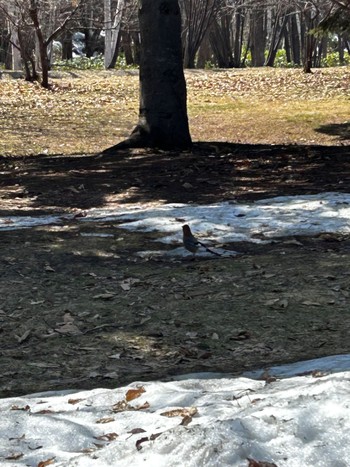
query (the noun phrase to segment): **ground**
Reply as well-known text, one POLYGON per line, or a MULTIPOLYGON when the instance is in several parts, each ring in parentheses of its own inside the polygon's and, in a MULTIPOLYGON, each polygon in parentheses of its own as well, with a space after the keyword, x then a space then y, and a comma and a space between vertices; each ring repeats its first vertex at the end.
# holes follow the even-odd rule
MULTIPOLYGON (((235 258, 200 258, 196 259, 160 257, 142 258, 135 254, 141 250, 165 250, 171 247, 156 241, 158 233, 127 232, 119 227, 117 222, 80 222, 85 210, 94 207, 115 207, 138 202, 175 202, 204 204, 224 200, 243 202, 285 194, 311 194, 326 191, 350 191, 350 154, 347 146, 261 145, 214 143, 196 143, 191 151, 181 153, 144 150, 121 152, 113 156, 42 156, 0 159, 0 216, 52 213, 77 215, 60 225, 1 231, 0 294, 0 347, 0 397, 48 390, 119 386, 137 380, 168 379, 178 374, 200 371, 222 371, 236 374, 245 370, 316 357, 349 352, 350 237, 326 234, 311 238, 281 238, 268 245, 242 243, 230 244, 224 247, 243 253, 235 258), (93 232, 112 236, 92 236, 93 232)), ((179 219, 179 237, 183 220, 179 219)))

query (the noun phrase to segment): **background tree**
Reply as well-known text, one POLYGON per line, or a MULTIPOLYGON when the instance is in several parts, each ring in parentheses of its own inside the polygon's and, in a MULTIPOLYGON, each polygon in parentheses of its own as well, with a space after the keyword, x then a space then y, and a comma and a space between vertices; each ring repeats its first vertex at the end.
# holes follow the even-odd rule
POLYGON ((26 71, 27 78, 33 80, 37 78, 34 49, 37 49, 42 76, 41 82, 43 87, 48 88, 48 72, 50 67, 49 48, 54 40, 63 32, 69 22, 79 9, 84 0, 75 1, 69 0, 61 0, 58 11, 55 2, 48 0, 10 0, 6 2, 1 0, 0 9, 16 31, 18 39, 18 44, 12 43, 13 46, 19 48, 26 71))
POLYGON ((208 29, 214 20, 216 15, 219 11, 222 4, 222 0, 180 0, 181 11, 184 19, 183 24, 183 30, 184 62, 185 68, 195 68, 195 61, 198 50, 208 29))
POLYGON ((108 69, 114 68, 117 58, 118 46, 120 38, 120 31, 122 18, 125 2, 125 0, 118 0, 113 17, 112 12, 111 0, 104 0, 104 17, 105 41, 104 60, 105 68, 108 69))

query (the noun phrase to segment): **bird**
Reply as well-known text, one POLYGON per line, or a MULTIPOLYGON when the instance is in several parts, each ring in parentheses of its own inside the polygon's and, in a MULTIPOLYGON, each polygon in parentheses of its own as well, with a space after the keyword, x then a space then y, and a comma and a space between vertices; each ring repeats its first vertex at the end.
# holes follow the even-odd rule
POLYGON ((220 256, 221 256, 221 254, 212 250, 209 248, 204 244, 198 240, 197 239, 192 233, 190 228, 187 224, 182 226, 183 234, 183 241, 184 247, 194 255, 198 250, 200 246, 204 247, 207 251, 215 255, 220 256))

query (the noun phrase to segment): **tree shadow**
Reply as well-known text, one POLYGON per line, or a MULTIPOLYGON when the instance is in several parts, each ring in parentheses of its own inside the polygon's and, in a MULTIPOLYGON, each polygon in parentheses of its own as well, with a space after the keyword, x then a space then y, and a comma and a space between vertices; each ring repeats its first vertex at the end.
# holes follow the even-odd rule
POLYGON ((345 122, 347 123, 335 124, 331 124, 321 125, 319 128, 315 129, 315 131, 329 135, 333 136, 337 136, 341 141, 348 140, 350 140, 350 122, 345 122))
POLYGON ((329 191, 350 191, 350 152, 348 146, 264 145, 236 144, 217 142, 194 143, 192 149, 184 152, 147 149, 126 149, 111 155, 82 156, 47 156, 41 155, 14 159, 0 158, 0 215, 30 214, 34 212, 48 213, 79 209, 149 202, 208 204, 225 200, 246 201, 282 195, 307 194, 329 191))

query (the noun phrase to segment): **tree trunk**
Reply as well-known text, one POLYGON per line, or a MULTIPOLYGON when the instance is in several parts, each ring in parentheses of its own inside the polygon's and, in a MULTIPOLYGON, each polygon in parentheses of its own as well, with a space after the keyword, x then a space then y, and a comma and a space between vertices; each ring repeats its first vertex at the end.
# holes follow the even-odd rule
POLYGON ((339 63, 342 65, 344 65, 345 60, 344 57, 344 42, 343 38, 341 34, 338 34, 337 36, 338 40, 338 44, 337 46, 339 57, 339 63))
POLYGON ((106 69, 110 69, 114 68, 116 62, 117 54, 117 50, 119 41, 120 29, 122 14, 124 6, 125 0, 118 0, 117 6, 113 21, 112 22, 111 5, 111 0, 104 0, 104 7, 105 29, 105 43, 104 64, 106 69))
POLYGON ((197 68, 204 69, 207 63, 211 62, 212 56, 208 31, 207 33, 204 37, 198 52, 197 64, 197 68))
POLYGON ((287 63, 291 63, 292 61, 291 47, 290 43, 290 39, 288 23, 287 22, 287 27, 285 28, 284 35, 284 47, 286 54, 286 59, 287 63))
POLYGON ((243 42, 244 20, 244 16, 240 12, 236 12, 234 18, 234 35, 233 58, 234 56, 233 65, 236 68, 240 68, 242 65, 242 54, 243 42))
POLYGON ((223 14, 220 18, 214 19, 210 32, 211 46, 219 68, 229 68, 233 67, 234 63, 233 59, 231 43, 231 32, 230 27, 232 18, 227 14, 223 14))
POLYGON ((113 147, 108 149, 103 153, 112 153, 119 149, 135 147, 185 148, 191 146, 191 139, 189 131, 186 104, 186 85, 183 71, 181 33, 181 18, 178 0, 139 0, 139 16, 141 40, 140 79, 140 99, 139 122, 129 138, 113 147))
POLYGON ((121 33, 121 41, 122 47, 123 53, 124 51, 126 65, 134 65, 134 59, 132 51, 131 42, 131 36, 129 32, 125 31, 121 33))
POLYGON ((301 51, 300 38, 300 34, 298 26, 296 13, 291 16, 291 47, 293 60, 294 64, 300 65, 301 63, 301 51))
POLYGON ((39 22, 37 6, 35 0, 31 0, 29 12, 31 18, 33 22, 38 43, 42 75, 42 79, 41 84, 45 89, 49 87, 48 77, 49 67, 49 59, 47 51, 47 44, 46 44, 43 36, 41 27, 39 22))
POLYGON ((251 36, 252 42, 251 41, 252 67, 259 67, 264 65, 265 59, 265 48, 266 42, 265 19, 265 13, 263 9, 257 7, 257 9, 253 10, 251 14, 251 36))
POLYGON ((284 33, 285 33, 287 21, 288 17, 286 12, 282 18, 281 18, 279 14, 280 13, 276 13, 275 18, 275 22, 273 27, 272 34, 271 43, 269 48, 267 57, 265 61, 265 66, 273 67, 274 63, 281 40, 284 33))
POLYGON ((71 31, 65 31, 63 36, 62 39, 62 60, 72 60, 73 56, 73 44, 72 35, 71 31))
POLYGON ((12 58, 11 69, 14 70, 18 70, 22 69, 22 63, 20 49, 19 44, 18 31, 12 25, 11 36, 11 42, 12 58))

